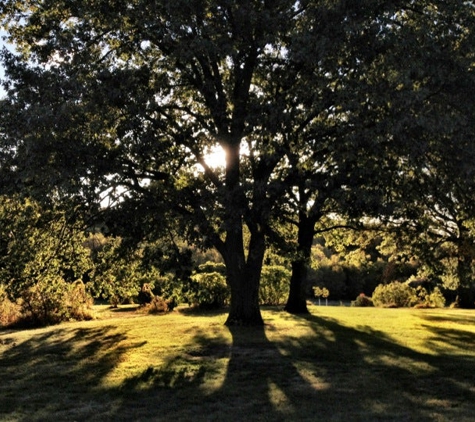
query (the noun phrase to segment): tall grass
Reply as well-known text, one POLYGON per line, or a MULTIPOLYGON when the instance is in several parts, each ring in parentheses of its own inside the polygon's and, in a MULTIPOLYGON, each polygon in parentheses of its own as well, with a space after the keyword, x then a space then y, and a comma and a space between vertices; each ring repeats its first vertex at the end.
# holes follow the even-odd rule
POLYGON ((387 421, 472 421, 475 398, 475 312, 459 310, 424 310, 330 307, 311 307, 311 315, 304 317, 293 316, 273 308, 264 308, 265 328, 229 328, 224 326, 225 312, 201 313, 177 311, 161 316, 143 315, 127 308, 114 312, 102 311, 102 319, 33 330, 0 332, 0 420, 5 421, 138 421, 315 421, 387 421))

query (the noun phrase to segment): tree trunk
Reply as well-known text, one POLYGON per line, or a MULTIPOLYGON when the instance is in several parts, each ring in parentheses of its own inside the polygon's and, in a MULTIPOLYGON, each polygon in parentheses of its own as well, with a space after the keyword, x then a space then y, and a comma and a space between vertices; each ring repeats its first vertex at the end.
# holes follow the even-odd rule
POLYGON ((234 242, 229 249, 225 259, 228 283, 231 289, 231 299, 229 315, 225 324, 229 326, 258 326, 264 324, 261 314, 259 304, 259 290, 262 265, 265 249, 265 243, 263 233, 252 234, 247 259, 245 260, 244 253, 234 249, 234 242))
POLYGON ((292 314, 305 314, 309 313, 307 306, 306 295, 307 264, 304 260, 296 260, 291 263, 292 269, 288 299, 284 310, 292 314))
POLYGON ((471 239, 467 230, 461 225, 459 225, 459 236, 457 248, 458 252, 457 272, 459 285, 457 289, 456 306, 460 308, 471 309, 475 309, 475 296, 473 279, 472 262, 474 258, 474 253, 471 239))
POLYGON ((298 233, 298 245, 297 256, 292 262, 292 274, 290 282, 290 286, 288 299, 284 309, 288 312, 294 314, 305 314, 309 313, 307 306, 306 297, 307 267, 309 264, 311 253, 311 248, 313 243, 314 229, 315 222, 314 218, 310 218, 302 211, 299 216, 298 233))
POLYGON ((229 313, 225 325, 230 326, 260 326, 264 324, 261 314, 259 304, 259 279, 255 280, 255 277, 245 279, 241 274, 241 278, 231 282, 231 301, 229 313))
POLYGON ((475 295, 473 282, 472 277, 471 261, 471 257, 460 256, 458 262, 458 271, 459 285, 457 289, 456 306, 460 308, 469 309, 475 309, 475 295))
POLYGON ((265 250, 265 237, 258 223, 259 215, 252 221, 249 229, 252 234, 246 255, 243 234, 243 220, 248 208, 247 201, 240 185, 240 163, 239 142, 237 141, 231 142, 227 150, 226 182, 227 194, 225 206, 226 239, 223 246, 222 254, 226 265, 227 281, 231 291, 230 311, 226 322, 227 326, 256 326, 263 325, 263 320, 260 312, 259 301, 259 289, 262 266, 265 250))
POLYGON ((474 290, 472 286, 468 287, 461 286, 457 289, 456 306, 456 307, 466 309, 474 309, 475 307, 475 299, 474 290))

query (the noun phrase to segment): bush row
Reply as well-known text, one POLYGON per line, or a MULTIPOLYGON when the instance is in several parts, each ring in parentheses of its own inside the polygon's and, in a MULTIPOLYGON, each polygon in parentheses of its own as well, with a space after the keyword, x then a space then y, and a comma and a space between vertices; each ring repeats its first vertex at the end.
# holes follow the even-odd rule
POLYGON ((93 302, 92 297, 88 294, 84 285, 81 281, 72 283, 68 283, 59 278, 54 279, 40 279, 37 283, 23 291, 18 299, 12 299, 3 285, 0 288, 0 326, 40 326, 58 323, 63 321, 72 320, 83 320, 92 318, 92 306, 93 302))
MULTIPOLYGON (((225 306, 229 303, 230 297, 230 291, 224 274, 225 268, 223 264, 214 264, 208 262, 199 267, 197 272, 193 274, 183 294, 184 301, 191 305, 209 309, 213 309, 225 306)), ((263 266, 259 294, 259 300, 261 305, 278 305, 284 303, 287 296, 290 277, 290 271, 284 267, 279 265, 263 266)))
MULTIPOLYGON (((84 283, 80 280, 70 284, 59 277, 49 278, 38 279, 37 283, 25 289, 17 299, 12 299, 4 286, 0 286, 0 325, 5 326, 15 324, 31 325, 35 326, 52 324, 71 319, 82 320, 92 317, 91 308, 93 300, 84 283)), ((226 282, 224 265, 207 262, 199 267, 186 283, 179 282, 171 276, 159 277, 154 283, 144 284, 141 291, 137 293, 136 299, 151 312, 157 313, 171 310, 180 302, 185 302, 190 305, 208 309, 215 309, 228 305, 230 298, 230 291, 226 282)), ((430 292, 422 286, 412 287, 407 283, 392 282, 385 284, 378 284, 371 297, 362 293, 352 302, 352 306, 409 307, 443 307, 446 300, 437 286, 430 292)), ((259 295, 260 305, 279 305, 284 303, 287 297, 291 272, 283 266, 277 265, 263 266, 259 295)))
POLYGON ((423 307, 432 308, 445 306, 445 298, 440 290, 437 286, 430 293, 426 288, 419 286, 415 288, 406 283, 401 283, 396 281, 386 284, 381 284, 376 287, 371 297, 367 297, 363 292, 355 300, 351 302, 351 306, 374 306, 394 308, 401 307, 423 307))

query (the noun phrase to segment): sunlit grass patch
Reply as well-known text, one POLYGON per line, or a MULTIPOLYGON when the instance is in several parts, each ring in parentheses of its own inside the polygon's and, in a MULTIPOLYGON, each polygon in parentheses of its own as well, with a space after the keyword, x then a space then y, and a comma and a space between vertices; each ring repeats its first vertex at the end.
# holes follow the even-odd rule
POLYGON ((161 316, 145 315, 128 308, 120 312, 98 307, 99 319, 33 330, 0 332, 0 420, 195 420, 315 420, 316 414, 322 420, 471 420, 475 398, 474 351, 475 335, 474 312, 457 310, 418 310, 311 306, 311 315, 300 317, 287 314, 276 308, 264 308, 263 313, 266 326, 254 328, 226 328, 226 312, 186 312, 179 310, 161 316))

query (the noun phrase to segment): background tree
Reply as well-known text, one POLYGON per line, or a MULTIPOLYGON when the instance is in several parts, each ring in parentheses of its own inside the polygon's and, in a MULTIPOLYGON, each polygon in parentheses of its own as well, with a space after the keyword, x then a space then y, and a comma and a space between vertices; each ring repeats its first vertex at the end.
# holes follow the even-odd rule
MULTIPOLYGON (((394 176, 401 168, 400 157, 405 151, 405 141, 392 139, 391 120, 399 117, 391 102, 399 82, 405 75, 388 76, 395 71, 394 64, 401 52, 393 45, 397 41, 410 41, 399 18, 405 7, 382 2, 357 3, 344 7, 337 2, 330 6, 316 2, 309 6, 306 15, 306 25, 298 29, 289 53, 299 65, 300 94, 297 98, 304 104, 296 109, 295 116, 285 130, 285 136, 291 139, 286 155, 288 165, 283 172, 287 177, 286 203, 279 217, 297 228, 293 241, 286 241, 285 245, 293 244, 292 275, 286 310, 295 313, 306 312, 306 276, 317 222, 321 231, 332 230, 331 225, 323 228, 324 217, 331 215, 345 216, 354 221, 353 226, 364 216, 376 216, 389 212, 391 191, 395 189, 394 176), (302 51, 306 51, 310 57, 301 58, 302 51)), ((290 97, 295 99, 295 88, 290 97)), ((406 101, 413 101, 407 94, 406 101)))
POLYGON ((398 223, 403 240, 424 263, 431 268, 434 275, 455 275, 459 306, 475 307, 475 300, 473 282, 473 237, 470 226, 475 210, 473 206, 473 165, 475 141, 473 120, 474 76, 473 64, 474 50, 473 29, 475 25, 473 6, 468 4, 461 6, 450 3, 440 3, 424 8, 413 5, 406 19, 411 23, 414 42, 424 48, 407 50, 407 54, 414 66, 411 70, 413 76, 414 106, 400 105, 405 111, 405 118, 399 122, 396 136, 412 139, 400 179, 404 194, 400 196, 392 222, 398 223), (440 265, 444 263, 451 263, 443 269, 440 265))
POLYGON ((2 194, 0 202, 0 284, 10 300, 21 304, 23 318, 35 324, 53 323, 73 318, 82 318, 86 316, 85 310, 90 304, 90 297, 82 283, 83 277, 92 267, 89 252, 83 243, 85 239, 84 231, 66 218, 64 212, 57 208, 49 210, 43 208, 36 202, 18 197, 8 197, 2 194))

